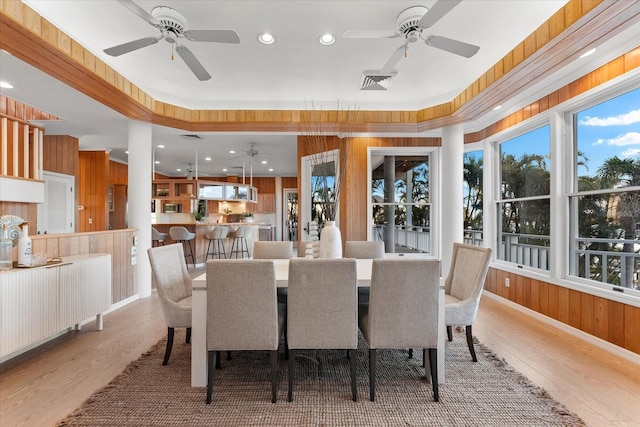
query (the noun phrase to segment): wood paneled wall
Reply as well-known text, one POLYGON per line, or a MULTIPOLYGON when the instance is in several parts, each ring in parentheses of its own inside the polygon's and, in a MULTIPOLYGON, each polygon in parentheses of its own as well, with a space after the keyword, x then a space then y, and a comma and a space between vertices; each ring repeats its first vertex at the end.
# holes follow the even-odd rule
POLYGON ((47 171, 78 177, 79 169, 79 142, 77 138, 64 135, 49 136, 45 135, 43 139, 43 169, 47 171))
POLYGON ((78 211, 78 219, 76 229, 78 232, 101 231, 107 229, 108 221, 108 207, 107 200, 109 169, 109 154, 105 151, 79 151, 79 173, 77 180, 78 206, 82 206, 85 208, 78 211))
POLYGON ((281 181, 282 183, 282 188, 296 188, 298 187, 297 182, 298 184, 298 180, 297 177, 282 177, 281 181))
POLYGON ((507 299, 513 302, 590 334, 616 345, 640 354, 640 308, 607 299, 556 285, 522 276, 495 268, 490 268, 485 284, 485 290, 507 299), (510 286, 505 287, 505 278, 509 278, 510 286))
POLYGON ((109 184, 116 185, 128 185, 128 165, 122 163, 116 162, 109 160, 109 184))
POLYGON ((55 116, 39 110, 35 108, 11 98, 9 98, 3 95, 0 95, 0 113, 19 120, 25 122, 32 120, 60 120, 55 116))
POLYGON ((90 253, 108 253, 112 255, 112 305, 138 293, 136 274, 137 265, 131 265, 131 247, 134 239, 138 234, 137 229, 125 229, 90 233, 62 234, 32 236, 32 247, 33 253, 46 253, 48 258, 90 253))

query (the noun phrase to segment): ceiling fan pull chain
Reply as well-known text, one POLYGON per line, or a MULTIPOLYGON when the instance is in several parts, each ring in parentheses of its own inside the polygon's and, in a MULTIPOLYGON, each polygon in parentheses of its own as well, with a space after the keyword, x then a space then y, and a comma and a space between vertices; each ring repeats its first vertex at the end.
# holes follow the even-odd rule
POLYGON ((171 58, 172 62, 174 60, 174 56, 175 44, 172 43, 171 46, 172 50, 171 54, 171 58))

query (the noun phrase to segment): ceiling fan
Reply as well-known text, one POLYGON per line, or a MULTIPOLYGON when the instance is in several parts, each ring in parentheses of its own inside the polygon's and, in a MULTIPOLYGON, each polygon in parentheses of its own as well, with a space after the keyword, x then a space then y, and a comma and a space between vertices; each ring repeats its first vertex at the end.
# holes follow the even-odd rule
POLYGON ((186 18, 178 11, 169 7, 162 6, 154 7, 150 14, 131 0, 117 0, 124 6, 157 29, 161 34, 156 37, 147 37, 104 49, 105 53, 111 56, 119 56, 157 43, 163 39, 175 46, 175 50, 198 79, 202 81, 208 80, 212 77, 191 51, 185 46, 179 43, 180 38, 197 42, 240 43, 238 34, 233 30, 187 30, 186 18))
POLYGON ((471 44, 441 36, 433 35, 427 35, 425 30, 432 26, 459 4, 463 0, 439 0, 430 8, 419 6, 414 6, 406 9, 399 13, 396 22, 397 29, 392 31, 349 30, 344 33, 343 38, 404 38, 404 44, 398 48, 380 71, 383 74, 390 73, 401 58, 407 54, 409 44, 414 43, 421 39, 429 46, 468 58, 478 53, 479 47, 471 44))
MULTIPOLYGON (((245 180, 245 158, 248 158, 249 162, 250 176, 250 185, 252 185, 253 179, 253 158, 257 156, 260 153, 255 148, 256 143, 249 143, 249 149, 243 152, 246 154, 229 158, 231 160, 242 158, 243 159, 243 163, 242 167, 238 166, 232 167, 238 169, 242 168, 243 174, 243 184, 245 180)), ((272 156, 269 154, 264 154, 263 152, 262 156, 272 156)))

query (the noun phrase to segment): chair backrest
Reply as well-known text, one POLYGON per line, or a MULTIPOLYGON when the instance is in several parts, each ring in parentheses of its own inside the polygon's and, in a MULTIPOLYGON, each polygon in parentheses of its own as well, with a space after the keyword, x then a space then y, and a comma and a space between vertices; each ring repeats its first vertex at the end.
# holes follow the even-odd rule
POLYGON ((221 227, 216 227, 216 230, 219 230, 219 234, 217 238, 223 239, 227 237, 229 233, 229 228, 225 226, 219 226, 221 227))
POLYGON ((249 226, 239 226, 235 231, 235 238, 246 238, 249 234, 250 231, 249 226))
POLYGON ((477 246, 458 243, 454 243, 449 273, 445 280, 445 293, 461 300, 474 299, 480 299, 481 292, 485 281, 491 258, 492 249, 477 246))
POLYGON ((298 242, 298 257, 305 257, 306 254, 307 244, 314 243, 311 241, 302 240, 298 242))
POLYGON ((321 349, 326 348, 353 349, 357 348, 357 287, 356 280, 357 268, 355 259, 315 259, 293 258, 289 263, 287 309, 287 341, 290 349, 321 349))
POLYGON ((366 335, 371 348, 436 348, 438 335, 438 313, 440 280, 439 276, 440 260, 412 259, 373 259, 369 306, 369 323, 363 327, 368 328, 366 335))
POLYGON ((218 239, 225 238, 228 232, 228 228, 224 226, 217 226, 212 229, 206 231, 205 234, 205 238, 210 239, 218 239))
POLYGON ((345 241, 345 258, 368 259, 384 258, 385 253, 384 242, 382 241, 345 241))
POLYGON ((293 242, 287 241, 255 241, 253 248, 253 259, 289 259, 293 257, 293 242))
POLYGON ((180 226, 175 226, 170 228, 169 233, 172 239, 176 241, 183 240, 190 240, 194 238, 195 234, 188 231, 186 227, 180 226))
POLYGON ((168 325, 172 323, 171 319, 167 317, 168 313, 165 303, 170 305, 192 295, 192 281, 188 272, 184 256, 183 248, 180 243, 174 244, 150 248, 147 250, 150 262, 153 280, 156 286, 158 295, 162 303, 165 319, 168 325))
POLYGON ((154 227, 152 227, 152 240, 159 241, 160 241, 164 240, 167 236, 167 234, 165 233, 161 233, 154 227))
POLYGON ((278 318, 275 275, 273 261, 263 260, 209 260, 206 265, 207 289, 207 350, 274 350, 278 348, 278 318))

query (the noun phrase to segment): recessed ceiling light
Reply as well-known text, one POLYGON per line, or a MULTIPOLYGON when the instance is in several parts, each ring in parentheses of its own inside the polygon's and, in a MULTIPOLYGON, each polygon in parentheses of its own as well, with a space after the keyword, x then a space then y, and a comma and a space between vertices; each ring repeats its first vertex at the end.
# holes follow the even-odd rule
POLYGON ((268 161, 264 160, 260 162, 263 164, 267 164, 267 162, 268 161))
POLYGON ((272 34, 268 33, 263 33, 258 36, 258 38, 259 42, 263 44, 268 45, 272 44, 275 42, 275 38, 272 34))
POLYGON ((206 161, 211 161, 212 159, 212 158, 208 156, 206 157, 205 158, 206 161))
POLYGON ((176 170, 177 172, 181 172, 183 170, 181 168, 177 168, 176 170))
POLYGON ((222 170, 223 172, 227 172, 229 170, 227 168, 223 168, 222 170))
POLYGON ((230 150, 229 152, 230 154, 234 154, 237 152, 234 150, 230 150))
POLYGON ((155 160, 157 161, 153 162, 156 164, 160 164, 160 161, 155 160))
POLYGON ((126 149, 125 154, 129 154, 129 151, 127 150, 126 149))
POLYGON ((583 58, 588 56, 592 54, 596 51, 596 48, 593 48, 589 50, 580 55, 580 58, 583 58))
POLYGON ((327 46, 331 45, 335 43, 335 37, 330 34, 327 33, 320 36, 318 40, 321 45, 327 46))
POLYGON ((14 86, 5 81, 0 81, 0 86, 1 88, 12 89, 13 87, 14 86))
POLYGON ((158 147, 156 148, 162 148, 160 149, 165 148, 165 146, 161 144, 160 144, 156 146, 158 147))
POLYGON ((498 110, 503 107, 501 106, 503 105, 498 105, 492 109, 495 110, 493 111, 498 110))
POLYGON ((269 172, 273 172, 275 170, 273 168, 269 168, 268 170, 269 172))

